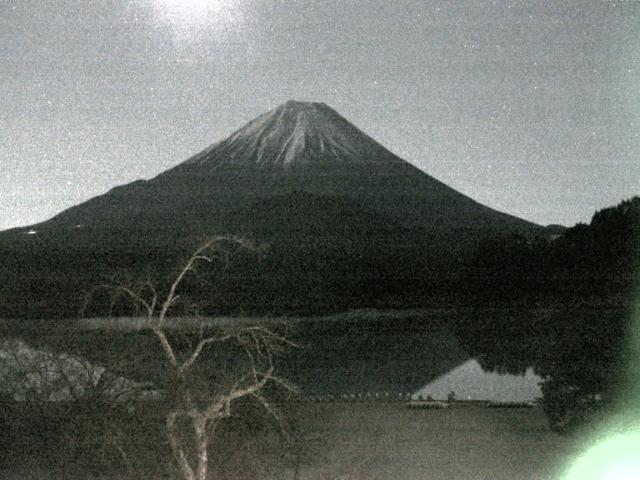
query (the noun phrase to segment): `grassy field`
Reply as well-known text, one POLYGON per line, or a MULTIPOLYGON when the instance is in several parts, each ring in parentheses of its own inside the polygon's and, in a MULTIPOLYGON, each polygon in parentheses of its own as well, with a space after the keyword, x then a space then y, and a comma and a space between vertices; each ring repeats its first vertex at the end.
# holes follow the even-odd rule
MULTIPOLYGON (((557 479, 560 471, 579 450, 582 439, 578 436, 559 436, 548 429, 545 416, 539 407, 524 409, 487 408, 480 405, 454 405, 447 409, 419 410, 408 409, 401 402, 337 403, 298 402, 283 407, 293 440, 288 447, 274 428, 256 430, 251 433, 227 432, 226 443, 212 447, 212 478, 231 480, 383 480, 528 480, 557 479)), ((41 457, 43 450, 30 448, 31 441, 20 436, 22 455, 7 457, 0 471, 0 478, 11 480, 89 480, 131 480, 172 478, 143 468, 136 473, 109 473, 94 463, 78 469, 69 469, 55 457, 41 457)), ((150 425, 143 420, 143 437, 160 451, 160 458, 170 462, 170 456, 162 443, 162 427, 145 433, 150 425)), ((58 437, 55 442, 65 450, 67 444, 61 445, 58 437)))
MULTIPOLYGON (((293 447, 285 448, 273 429, 256 434, 249 442, 227 447, 224 461, 212 469, 212 478, 234 479, 351 480, 549 480, 558 478, 558 472, 579 449, 579 438, 559 436, 548 429, 545 416, 539 407, 524 409, 487 408, 480 405, 453 406, 447 409, 411 410, 399 402, 341 403, 321 403, 302 402, 289 405, 285 410, 295 441, 293 447)), ((38 451, 32 451, 20 460, 5 462, 0 477, 9 480, 94 479, 115 480, 161 478, 141 471, 139 475, 111 475, 105 472, 61 469, 38 457, 38 451)))
POLYGON ((358 480, 391 479, 414 480, 531 480, 556 478, 559 470, 578 450, 579 438, 559 436, 548 429, 545 416, 539 407, 527 409, 494 409, 470 405, 434 410, 410 410, 397 403, 379 403, 351 404, 338 403, 334 404, 303 404, 295 414, 297 420, 306 430, 324 441, 321 461, 312 463, 301 469, 298 479, 345 479, 358 480))

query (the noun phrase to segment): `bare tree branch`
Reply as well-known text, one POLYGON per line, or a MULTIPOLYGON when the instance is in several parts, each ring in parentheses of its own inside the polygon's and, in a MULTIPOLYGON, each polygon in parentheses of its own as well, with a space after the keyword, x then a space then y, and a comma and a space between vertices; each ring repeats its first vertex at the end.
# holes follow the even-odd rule
POLYGON ((233 337, 230 335, 226 335, 221 337, 210 337, 200 340, 195 348, 188 358, 178 368, 181 374, 182 373, 186 372, 194 363, 197 360, 205 346, 217 342, 223 342, 233 337))
POLYGON ((261 403, 269 412, 278 418, 275 412, 261 392, 269 382, 291 392, 296 388, 274 375, 273 354, 285 347, 298 346, 275 330, 263 325, 249 326, 210 334, 202 321, 198 318, 197 341, 187 340, 188 347, 186 353, 184 346, 177 341, 174 335, 167 335, 167 319, 169 312, 181 296, 177 293, 189 273, 196 274, 197 265, 223 261, 223 266, 228 266, 235 247, 252 251, 257 249, 253 243, 236 237, 220 235, 211 238, 193 252, 171 282, 165 295, 160 295, 154 285, 147 281, 134 286, 102 285, 98 287, 110 290, 116 297, 120 295, 128 297, 136 307, 144 311, 146 324, 158 339, 174 383, 173 397, 168 398, 170 407, 165 419, 166 434, 177 466, 184 480, 205 480, 207 476, 210 440, 219 422, 231 415, 232 403, 244 397, 251 397, 261 403), (198 371, 195 367, 208 346, 225 343, 233 344, 243 352, 249 365, 244 372, 238 372, 234 383, 214 393, 211 382, 204 387, 197 379, 198 371), (184 423, 191 423, 190 441, 185 441, 180 429, 184 427, 184 423))
POLYGON ((176 290, 182 282, 186 274, 193 270, 195 265, 199 261, 212 262, 213 257, 205 255, 203 252, 215 250, 222 242, 227 241, 233 242, 241 246, 247 245, 246 241, 234 237, 224 236, 216 236, 210 239, 197 249, 188 260, 185 265, 180 271, 170 286, 169 291, 158 315, 157 320, 160 327, 164 324, 168 310, 176 300, 176 290))

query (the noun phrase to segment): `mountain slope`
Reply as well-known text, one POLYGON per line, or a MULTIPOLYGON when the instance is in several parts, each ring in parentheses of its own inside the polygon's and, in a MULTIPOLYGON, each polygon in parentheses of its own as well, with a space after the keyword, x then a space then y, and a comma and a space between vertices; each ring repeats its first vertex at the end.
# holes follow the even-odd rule
POLYGON ((149 224, 165 226, 178 223, 190 229, 189 221, 207 228, 215 227, 226 213, 261 198, 298 191, 349 198, 380 212, 402 220, 405 225, 428 225, 429 229, 454 228, 476 229, 535 228, 533 224, 483 206, 438 181, 391 153, 324 104, 290 101, 257 118, 224 140, 215 144, 175 167, 148 181, 141 180, 115 188, 106 194, 67 210, 38 226, 44 228, 59 226, 88 226, 99 222, 102 226, 119 228, 128 223, 140 227, 149 224))
POLYGON ((271 245, 271 253, 258 267, 245 265, 217 282, 214 290, 207 292, 209 310, 248 309, 262 311, 284 311, 308 308, 321 310, 368 306, 400 306, 424 304, 451 294, 458 265, 472 252, 482 238, 515 230, 528 234, 540 231, 538 226, 479 204, 454 190, 391 153, 323 103, 287 102, 246 125, 229 137, 154 178, 121 186, 61 213, 44 223, 0 233, 0 251, 7 260, 0 270, 10 280, 0 291, 14 307, 0 306, 0 315, 22 316, 21 305, 28 304, 34 315, 69 316, 77 306, 77 292, 113 275, 162 277, 173 269, 186 252, 205 237, 217 233, 240 234, 271 245))

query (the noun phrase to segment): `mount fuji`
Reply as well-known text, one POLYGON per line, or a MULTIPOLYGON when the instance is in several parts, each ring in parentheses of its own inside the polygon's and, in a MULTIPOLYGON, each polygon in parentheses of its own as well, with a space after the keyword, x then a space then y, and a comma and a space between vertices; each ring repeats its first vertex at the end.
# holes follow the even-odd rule
POLYGON ((238 310, 256 312, 331 311, 359 307, 397 307, 430 305, 454 294, 461 267, 485 237, 509 233, 540 234, 542 227, 477 203, 393 154, 325 104, 289 101, 258 117, 228 137, 150 180, 140 180, 119 187, 64 211, 44 223, 0 232, 0 252, 7 261, 0 266, 0 274, 9 281, 0 286, 0 297, 10 300, 0 306, 0 316, 68 317, 77 314, 79 292, 114 276, 166 276, 193 246, 212 234, 225 233, 246 237, 270 246, 269 252, 260 262, 244 259, 223 275, 216 275, 215 289, 208 293, 204 311, 228 312, 238 310))

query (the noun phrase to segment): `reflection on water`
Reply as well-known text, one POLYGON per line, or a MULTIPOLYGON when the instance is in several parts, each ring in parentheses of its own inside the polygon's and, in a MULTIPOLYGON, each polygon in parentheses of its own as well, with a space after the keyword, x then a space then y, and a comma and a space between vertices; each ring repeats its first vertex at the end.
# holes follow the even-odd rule
POLYGON ((540 386, 542 378, 535 374, 531 368, 527 369, 524 375, 512 374, 502 374, 495 372, 486 372, 476 360, 471 359, 431 382, 415 392, 414 397, 419 398, 426 398, 430 397, 436 400, 446 400, 451 392, 455 393, 455 398, 461 400, 484 400, 496 402, 532 402, 542 397, 540 386))
MULTIPOLYGON (((386 392, 411 393, 466 361, 468 357, 453 333, 454 311, 439 310, 435 311, 378 312, 374 311, 355 312, 319 318, 287 319, 293 327, 291 336, 301 347, 286 352, 276 359, 276 367, 279 375, 298 385, 304 394, 386 392)), ((137 328, 124 330, 116 318, 113 329, 105 322, 102 328, 97 328, 95 322, 90 327, 53 332, 51 328, 45 329, 36 328, 21 333, 23 339, 38 348, 50 348, 56 351, 78 355, 96 364, 115 369, 116 374, 140 381, 156 380, 164 359, 156 338, 147 330, 137 328)), ((227 352, 218 348, 209 352, 212 364, 218 362, 227 352)), ((224 326, 230 325, 230 319, 224 318, 224 326)), ((183 345, 190 344, 187 337, 183 345)))

